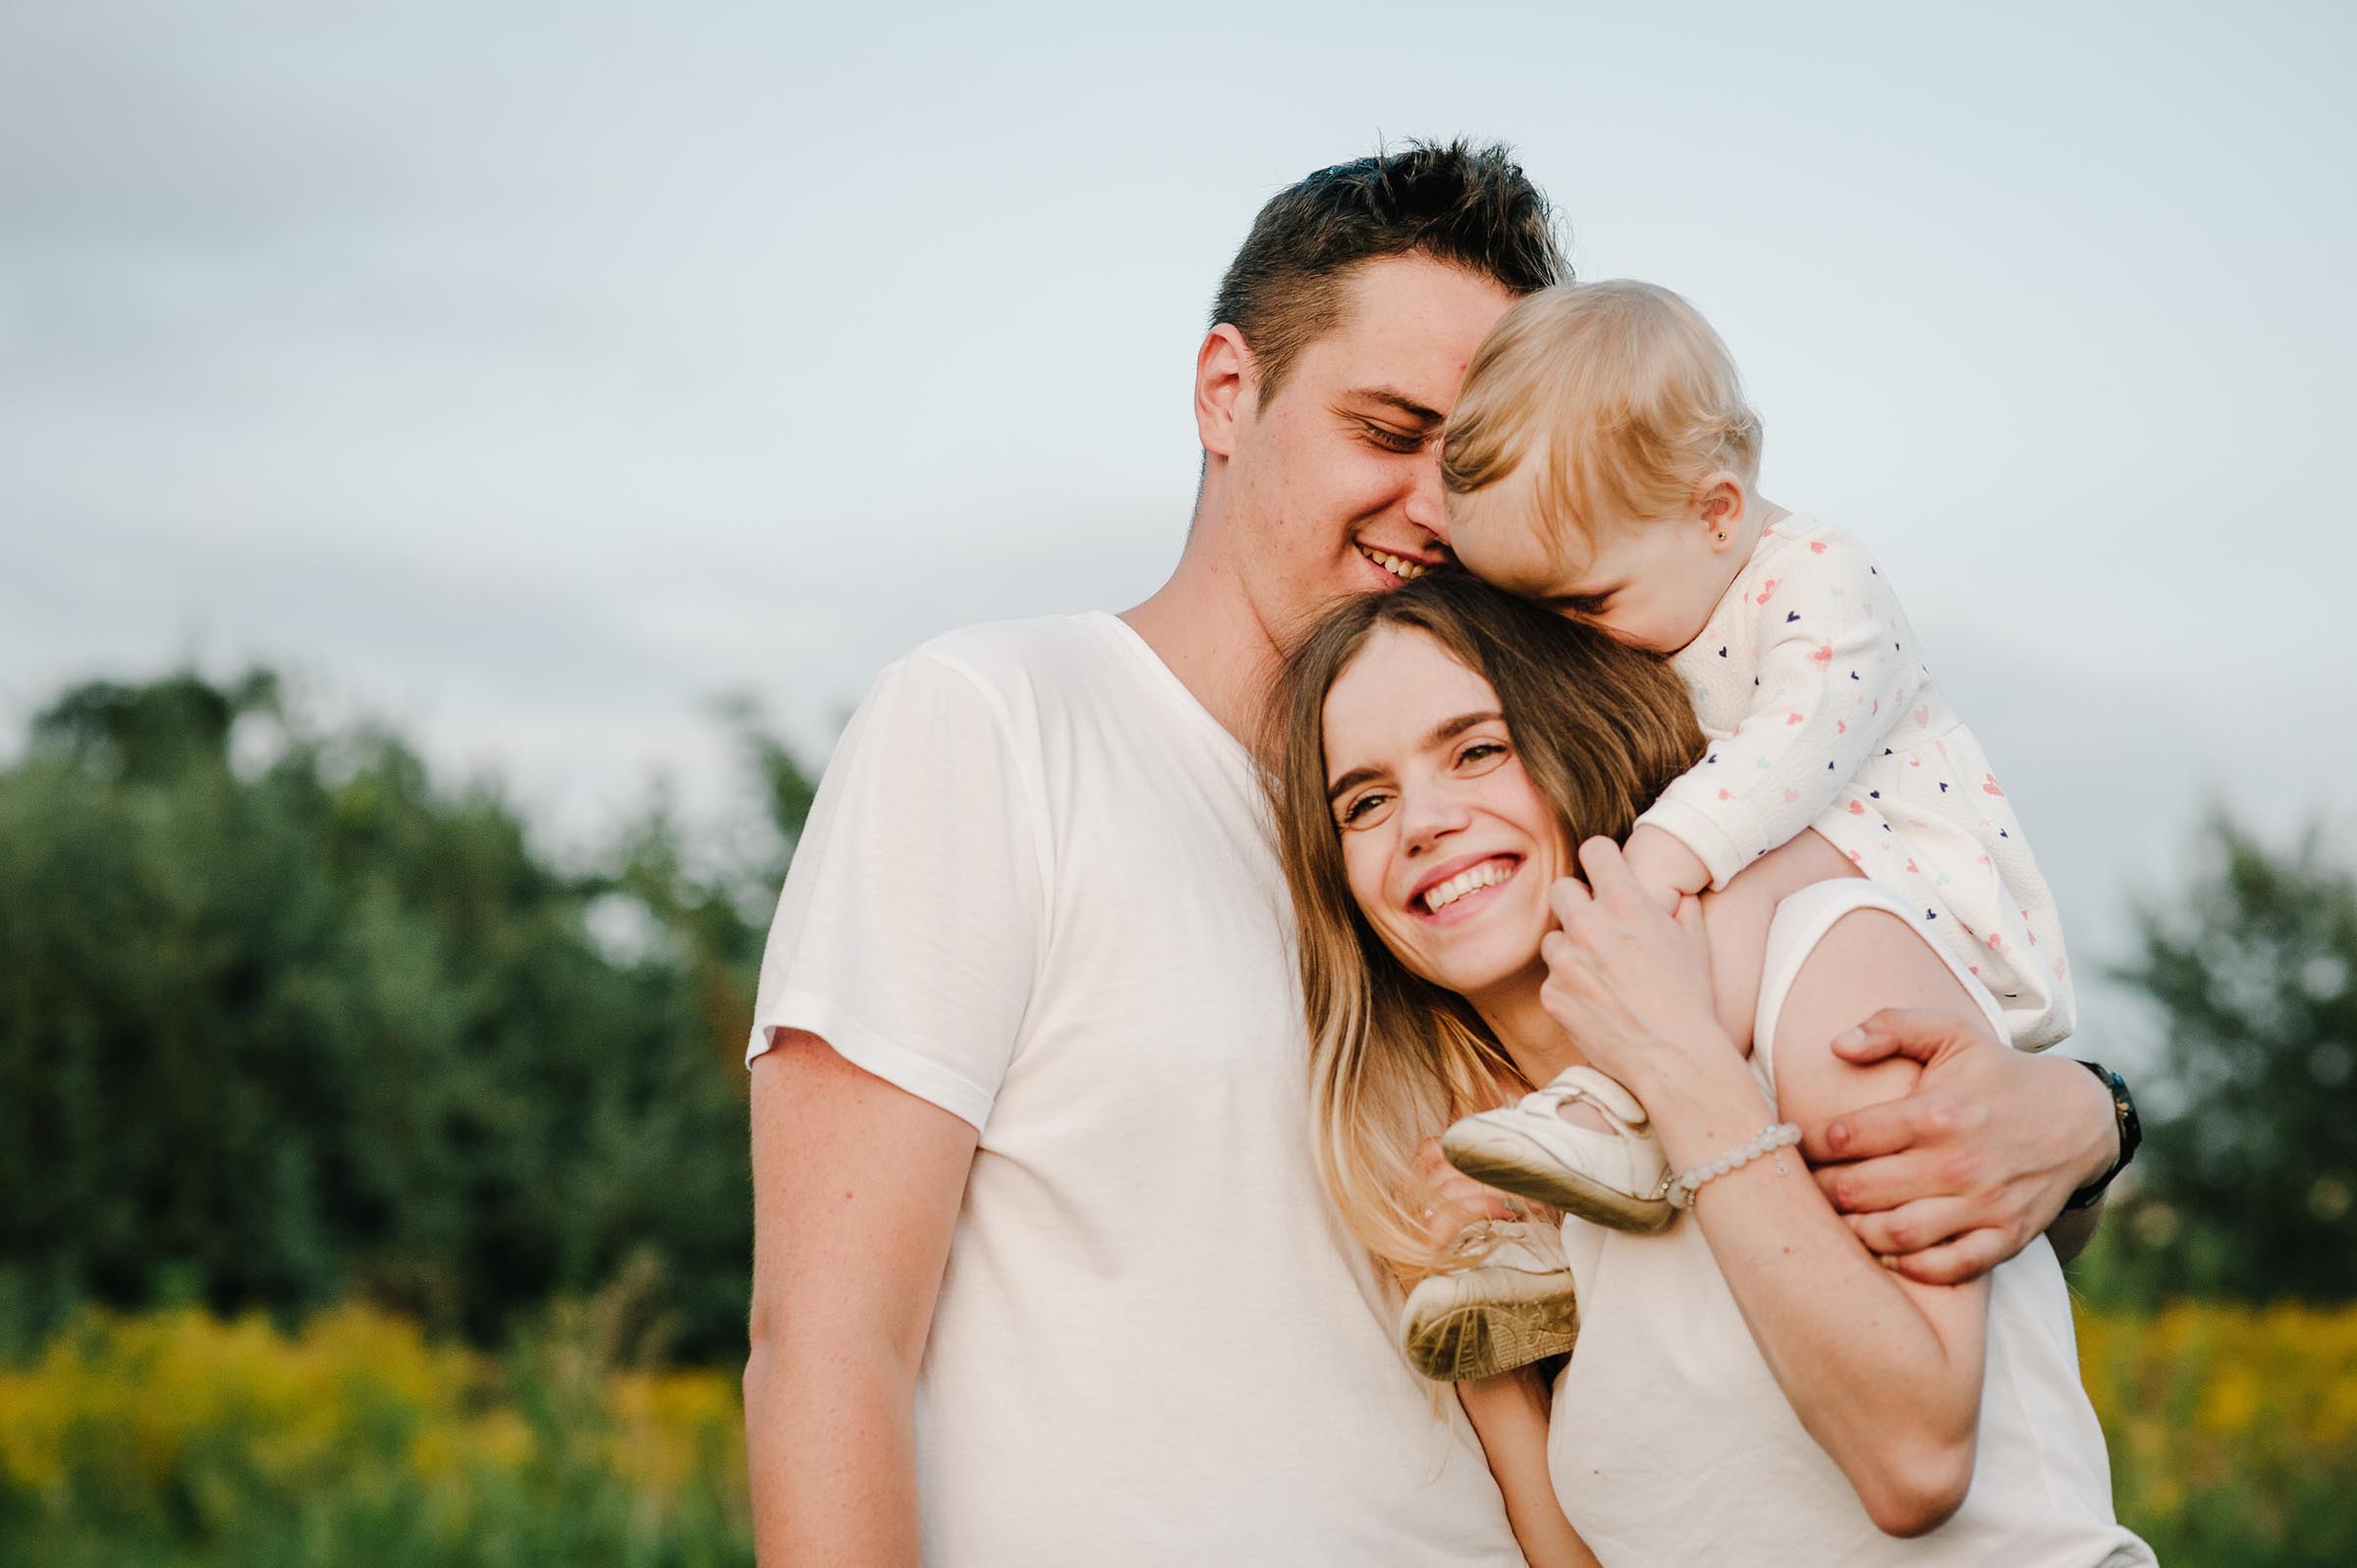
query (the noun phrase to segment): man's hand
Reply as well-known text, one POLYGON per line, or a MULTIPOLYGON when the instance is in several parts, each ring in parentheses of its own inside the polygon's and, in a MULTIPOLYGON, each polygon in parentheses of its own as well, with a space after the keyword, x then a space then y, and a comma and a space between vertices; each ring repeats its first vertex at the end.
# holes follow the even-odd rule
POLYGON ((1833 1043, 1836 1055, 1860 1065, 1902 1054, 1924 1065, 1916 1091, 1904 1099, 1868 1107, 1804 1131, 1802 1150, 1826 1194, 1867 1247, 1902 1274, 1926 1283, 1955 1284, 1977 1277, 2015 1255, 2052 1224, 2072 1193, 2109 1170, 2117 1151, 2112 1110, 2101 1084, 2074 1061, 2018 1053, 1991 1038, 1978 1020, 1962 1014, 1886 1009, 1833 1043))

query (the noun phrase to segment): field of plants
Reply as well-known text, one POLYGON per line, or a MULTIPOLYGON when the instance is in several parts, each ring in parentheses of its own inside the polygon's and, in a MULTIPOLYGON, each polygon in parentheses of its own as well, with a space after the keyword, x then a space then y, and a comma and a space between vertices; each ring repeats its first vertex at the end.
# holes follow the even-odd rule
POLYGON ((2169 1568, 2328 1568, 2357 1560, 2357 1310, 2176 1304, 2150 1315, 2080 1313, 2079 1329, 2082 1372, 2104 1424, 2119 1518, 2150 1541, 2169 1568))
MULTIPOLYGON (((197 1310, 82 1315, 27 1364, 0 1371, 0 1560, 27 1568, 272 1568, 354 1562, 380 1568, 505 1568, 590 1562, 636 1568, 708 1568, 752 1562, 737 1379, 727 1370, 630 1371, 612 1365, 611 1329, 589 1311, 562 1315, 505 1358, 433 1345, 406 1319, 342 1307, 283 1335, 259 1316, 225 1322, 197 1310)), ((2324 1568, 2357 1561, 2357 1312, 2176 1305, 2151 1316, 2083 1314, 2081 1357, 2110 1439, 2119 1513, 2175 1568, 2324 1568)))
POLYGON ((193 1308, 131 1316, 88 1312, 53 1338, 33 1364, 0 1372, 0 1561, 27 1568, 297 1568, 342 1563, 393 1568, 516 1568, 561 1562, 629 1568, 708 1568, 752 1562, 738 1387, 734 1376, 712 1371, 622 1371, 611 1366, 601 1326, 588 1314, 570 1314, 505 1358, 433 1345, 409 1321, 357 1307, 330 1310, 288 1336, 257 1316, 225 1323, 193 1308))

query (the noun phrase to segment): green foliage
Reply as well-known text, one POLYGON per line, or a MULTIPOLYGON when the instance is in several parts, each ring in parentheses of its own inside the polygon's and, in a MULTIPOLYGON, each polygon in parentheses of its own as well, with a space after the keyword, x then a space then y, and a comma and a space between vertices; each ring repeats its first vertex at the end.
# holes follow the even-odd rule
MULTIPOLYGON (((93 684, 70 692, 37 720, 25 755, 0 775, 0 1328, 23 1344, 82 1296, 125 1306, 188 1300, 299 1314, 356 1291, 490 1342, 520 1309, 558 1293, 585 1294, 629 1265, 660 1278, 661 1315, 685 1354, 725 1357, 740 1346, 749 1238, 740 1052, 761 938, 732 891, 690 878, 669 824, 650 821, 603 866, 566 872, 533 849, 520 816, 490 788, 438 789, 413 752, 380 731, 311 734, 286 717, 274 677, 258 673, 225 689, 187 674, 143 685, 93 684), (612 952, 590 929, 600 901, 647 928, 643 951, 612 952)), ((808 798, 791 758, 768 742, 764 787, 782 808, 808 798)), ((799 822, 781 813, 772 836, 786 845, 799 822)))
MULTIPOLYGON (((581 1563, 708 1568, 752 1562, 742 1409, 732 1371, 641 1367, 636 1283, 624 1278, 595 1302, 562 1304, 526 1325, 503 1356, 429 1341, 408 1320, 359 1307, 332 1308, 292 1332, 183 1309, 127 1317, 82 1310, 22 1367, 0 1363, 0 1560, 16 1568, 244 1568, 350 1563, 378 1568, 500 1568, 581 1563)), ((2086 1385, 2107 1436, 2119 1517, 2175 1568, 2337 1568, 2357 1559, 2357 1513, 2346 1502, 2357 1461, 2357 1310, 2178 1303, 2157 1314, 2076 1314, 2086 1385)))
POLYGON ((734 1378, 722 1372, 648 1372, 622 1365, 611 1312, 596 1305, 565 1307, 530 1325, 503 1358, 431 1344, 406 1320, 360 1308, 335 1308, 289 1335, 256 1319, 226 1323, 187 1309, 130 1318, 81 1311, 27 1368, 0 1371, 0 1561, 27 1568, 291 1568, 349 1563, 383 1568, 520 1568, 577 1563, 711 1568, 752 1563, 741 1419, 734 1378))
POLYGON ((2140 953, 2118 973, 2152 998, 2163 1020, 2164 1072, 2140 1094, 2147 1133, 2133 1193, 2109 1217, 2099 1245, 2115 1300, 2189 1295, 2262 1301, 2285 1297, 2327 1303, 2357 1297, 2357 869, 2317 830, 2277 850, 2220 817, 2209 825, 2188 886, 2142 908, 2140 953))
MULTIPOLYGON (((733 1359, 740 1342, 750 1238, 740 1052, 770 903, 812 793, 811 779, 745 705, 727 711, 741 742, 753 819, 715 851, 656 812, 588 862, 564 867, 534 848, 522 818, 491 787, 440 787, 398 737, 365 727, 320 733, 288 713, 277 678, 263 671, 221 685, 187 673, 145 683, 91 683, 66 693, 36 721, 21 757, 0 772, 0 1355, 34 1345, 79 1302, 269 1309, 286 1321, 356 1294, 493 1344, 521 1310, 630 1278, 650 1337, 684 1357, 733 1359)), ((2319 835, 2274 848, 2221 820, 2207 828, 2186 890, 2143 911, 2138 954, 2120 973, 2152 999, 2165 1025, 2163 1070, 2141 1082, 2147 1151, 2076 1278, 2097 1300, 2148 1306, 2174 1295, 2342 1300, 2357 1292, 2357 871, 2319 835)))
POLYGON ((2077 1337, 2086 1387, 2105 1431, 2118 1518, 2144 1538, 2170 1568, 2209 1564, 2238 1568, 2324 1568, 2357 1561, 2357 1511, 2348 1506, 2349 1480, 2357 1473, 2357 1308, 2180 1302, 2154 1313, 2077 1313, 2077 1337))
MULTIPOLYGON (((44 712, 0 786, 0 1559, 49 1565, 616 1562, 685 1567, 750 1561, 739 1415, 727 1374, 648 1371, 666 1358, 728 1363, 740 1353, 750 1241, 740 1053, 768 906, 812 795, 811 779, 748 709, 734 710, 759 816, 707 869, 660 812, 584 865, 559 866, 495 789, 438 787, 399 738, 366 728, 320 734, 288 714, 277 679, 262 672, 222 686, 192 676, 77 687, 44 712), (181 1308, 310 1322, 300 1341, 181 1308), (511 1351, 498 1363, 444 1343, 458 1333, 511 1351), (112 1321, 84 1302, 166 1310, 112 1321)), ((2221 820, 2208 828, 2188 888, 2144 911, 2130 980, 2164 1019, 2164 1068, 2140 1084, 2147 1151, 2076 1279, 2115 1305, 2183 1296, 2357 1298, 2357 871, 2317 834, 2275 849, 2221 820)), ((2357 1427, 2349 1314, 2181 1307, 2081 1322, 2127 1519, 2181 1560, 2303 1563, 2344 1555, 2346 1448, 2357 1427)))

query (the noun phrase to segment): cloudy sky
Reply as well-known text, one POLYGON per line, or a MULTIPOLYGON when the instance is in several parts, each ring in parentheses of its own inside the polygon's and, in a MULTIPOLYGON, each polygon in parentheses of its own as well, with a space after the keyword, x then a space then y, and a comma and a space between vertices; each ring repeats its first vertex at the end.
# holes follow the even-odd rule
MULTIPOLYGON (((815 757, 884 661, 958 622, 1135 602, 1176 559, 1195 474, 1187 380, 1211 287, 1262 199, 1302 173, 1402 135, 1507 138, 1563 211, 1583 276, 1644 276, 1686 292, 1727 337, 1768 418, 1767 493, 1848 525, 1884 557, 1948 688, 2004 771, 2056 887, 2084 970, 2120 951, 2128 896, 2169 887, 2205 800, 2224 797, 2270 829, 2357 814, 2349 453, 2357 449, 2357 24, 2343 5, 1826 6, 1418 8, 1072 7, 641 6, 15 0, 0 11, 0 736, 71 678, 268 661, 297 673, 321 715, 382 714, 416 735, 447 778, 496 772, 559 840, 597 836, 666 783, 690 809, 719 809, 731 775, 715 697, 750 693, 815 757)), ((2129 1033, 2127 1011, 2099 999, 2090 1029, 2129 1033)))

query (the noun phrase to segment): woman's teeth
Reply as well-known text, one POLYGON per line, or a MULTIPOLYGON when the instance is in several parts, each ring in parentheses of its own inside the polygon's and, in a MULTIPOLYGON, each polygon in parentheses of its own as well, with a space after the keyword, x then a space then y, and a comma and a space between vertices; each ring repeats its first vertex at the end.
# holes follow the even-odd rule
POLYGON ((1508 880, 1514 873, 1515 867, 1511 862, 1492 860, 1483 862, 1428 890, 1422 896, 1428 911, 1435 913, 1470 892, 1508 880))
POLYGON ((1431 569, 1427 566, 1355 542, 1362 555, 1403 580, 1413 580, 1431 569))

